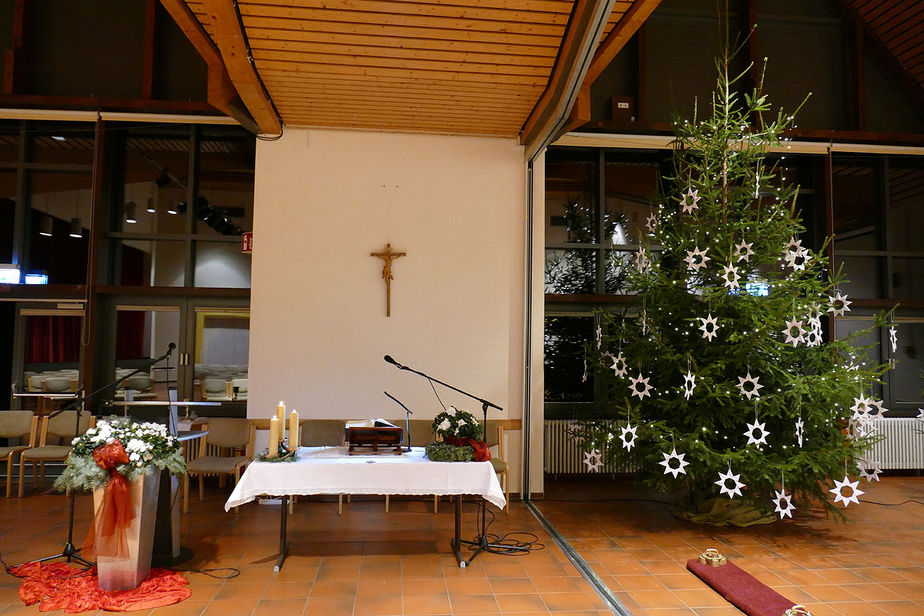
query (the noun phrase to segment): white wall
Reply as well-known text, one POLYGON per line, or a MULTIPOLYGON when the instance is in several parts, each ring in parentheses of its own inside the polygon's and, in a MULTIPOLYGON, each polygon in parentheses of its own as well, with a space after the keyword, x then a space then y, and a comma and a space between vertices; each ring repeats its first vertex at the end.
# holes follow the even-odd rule
MULTIPOLYGON (((281 141, 257 143, 248 416, 269 417, 280 398, 304 416, 338 418, 399 417, 404 412, 382 394, 386 390, 410 407, 417 419, 433 417, 440 407, 425 379, 385 364, 383 355, 501 405, 504 413, 491 412, 491 418, 520 418, 523 410, 525 177, 524 153, 514 140, 350 131, 287 129, 281 141), (369 255, 387 244, 408 254, 393 263, 392 316, 386 319, 382 261, 369 255)), ((480 413, 476 402, 439 387, 443 401, 480 413)), ((508 439, 508 460, 519 455, 518 432, 508 439)), ((511 488, 519 489, 519 463, 511 471, 511 488)))

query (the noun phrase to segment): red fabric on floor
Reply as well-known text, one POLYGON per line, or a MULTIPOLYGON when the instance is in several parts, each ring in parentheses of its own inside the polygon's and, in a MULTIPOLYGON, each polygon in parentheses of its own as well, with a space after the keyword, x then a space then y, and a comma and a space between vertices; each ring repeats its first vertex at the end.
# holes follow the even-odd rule
POLYGON ((95 567, 86 571, 71 567, 64 563, 45 564, 41 563, 27 563, 9 570, 13 574, 23 579, 19 589, 19 597, 27 605, 39 604, 39 611, 43 612, 63 609, 67 613, 75 613, 92 610, 102 610, 118 612, 144 610, 174 604, 187 599, 191 594, 186 577, 176 572, 165 569, 153 568, 148 576, 137 588, 125 591, 105 591, 100 589, 95 567))
POLYGON ((692 559, 687 562, 687 568, 738 608, 749 616, 780 616, 795 604, 730 562, 719 567, 701 563, 696 559, 692 559))

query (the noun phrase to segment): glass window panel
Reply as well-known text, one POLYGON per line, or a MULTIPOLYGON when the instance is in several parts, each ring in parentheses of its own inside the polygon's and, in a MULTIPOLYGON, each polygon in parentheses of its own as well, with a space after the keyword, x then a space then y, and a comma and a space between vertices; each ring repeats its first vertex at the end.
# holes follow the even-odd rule
POLYGON ((16 171, 0 170, 0 263, 11 263, 13 255, 13 240, 16 199, 16 191, 17 175, 16 171))
POLYGON ((649 155, 641 154, 630 159, 623 155, 608 153, 605 160, 604 174, 605 196, 604 226, 605 242, 620 245, 637 244, 647 232, 646 226, 647 218, 653 211, 652 204, 656 198, 658 185, 659 167, 658 162, 649 155))
POLYGON ((123 195, 114 212, 112 230, 135 233, 184 234, 188 232, 188 212, 187 195, 190 127, 177 125, 141 125, 128 128, 124 133, 125 165, 123 195), (129 223, 126 214, 134 214, 135 223, 129 223))
POLYGON ((67 123, 31 123, 28 130, 29 140, 29 152, 28 161, 38 163, 92 165, 95 139, 95 126, 89 123, 65 122, 67 123))
POLYGON ((251 282, 251 254, 242 254, 240 242, 214 242, 200 241, 195 244, 194 270, 195 287, 243 288, 250 288, 251 282))
POLYGON ((921 251, 920 237, 920 214, 924 209, 924 166, 918 161, 905 161, 898 159, 889 161, 888 184, 889 199, 886 208, 888 237, 887 250, 898 251, 921 251))
POLYGON ((880 225, 878 187, 878 168, 861 159, 840 158, 836 160, 832 171, 834 206, 834 230, 836 238, 840 238, 836 247, 849 248, 841 242, 854 238, 863 238, 863 246, 850 245, 850 249, 880 249, 879 241, 880 225))
POLYGON ((629 269, 632 265, 633 253, 628 251, 606 251, 605 270, 605 294, 611 294, 622 295, 627 293, 625 279, 629 269))
POLYGON ((175 307, 166 307, 159 309, 142 308, 136 309, 119 307, 116 314, 115 357, 115 372, 113 378, 121 378, 138 369, 143 369, 140 373, 129 378, 115 390, 114 398, 123 398, 125 388, 134 390, 134 399, 167 399, 169 385, 176 382, 176 360, 162 362, 151 368, 151 359, 161 356, 171 343, 178 344, 179 338, 181 312, 175 307))
POLYGON ((20 139, 19 122, 0 122, 0 162, 13 163, 18 161, 20 145, 20 139))
POLYGON ((545 277, 545 293, 554 294, 591 294, 596 292, 596 262, 599 252, 593 249, 546 249, 545 277))
MULTIPOLYGON (((81 314, 73 315, 49 314, 24 314, 23 319, 24 340, 23 355, 23 390, 33 393, 43 392, 50 393, 72 393, 77 391, 80 383, 79 365, 83 316, 81 314)), ((46 403, 35 398, 23 398, 24 408, 32 409, 41 408, 46 403)))
POLYGON ((840 290, 852 298, 879 298, 883 297, 881 281, 885 278, 885 258, 856 256, 843 257, 835 255, 835 271, 842 267, 844 278, 848 281, 840 285, 840 290))
POLYGON ((253 211, 255 138, 241 128, 228 126, 205 126, 200 129, 198 181, 198 193, 195 210, 195 230, 197 234, 239 236, 242 231, 252 231, 253 211))
POLYGON ((29 252, 23 273, 47 273, 49 284, 86 284, 89 226, 91 218, 91 197, 92 175, 88 173, 42 172, 30 172, 28 182, 29 202, 27 227, 29 252))
POLYGON ((545 320, 544 361, 545 402, 593 402, 594 393, 592 369, 587 366, 585 379, 585 371, 584 348, 585 342, 593 338, 594 321, 592 317, 547 316, 545 320))
POLYGON ((924 275, 921 274, 924 267, 924 258, 904 258, 894 257, 892 261, 892 283, 893 297, 897 299, 924 299, 924 275))
POLYGON ((550 150, 546 156, 546 191, 545 195, 546 219, 546 244, 571 243, 593 243, 597 241, 598 210, 597 197, 598 192, 597 169, 598 154, 592 150, 550 150))
POLYGON ((924 385, 921 376, 924 372, 924 355, 920 352, 924 344, 924 322, 900 322, 895 324, 897 333, 897 350, 892 356, 896 361, 893 369, 888 376, 890 385, 892 402, 896 410, 913 411, 917 416, 917 409, 924 404, 924 396, 922 392, 924 385))
MULTIPOLYGON (((882 356, 883 348, 881 344, 880 330, 874 327, 869 331, 858 335, 851 342, 854 347, 861 349, 861 356, 865 355, 866 359, 861 361, 865 366, 878 365, 884 361, 882 356)), ((873 317, 842 317, 836 319, 836 334, 838 339, 843 339, 874 326, 873 317)), ((877 396, 882 397, 882 386, 878 384, 873 384, 873 393, 877 396)))
POLYGON ((194 379, 196 383, 196 399, 207 400, 247 400, 247 389, 249 346, 249 311, 212 310, 204 308, 196 310, 196 338, 199 342, 195 352, 194 379))
POLYGON ((177 286, 181 287, 185 285, 185 267, 186 243, 179 241, 156 241, 123 239, 117 245, 117 254, 114 261, 117 265, 115 284, 135 286, 177 286))

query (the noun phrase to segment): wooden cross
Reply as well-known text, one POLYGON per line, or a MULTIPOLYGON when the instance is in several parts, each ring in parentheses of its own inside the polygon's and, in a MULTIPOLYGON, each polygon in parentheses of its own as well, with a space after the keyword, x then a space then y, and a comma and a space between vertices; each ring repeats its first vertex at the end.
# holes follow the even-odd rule
POLYGON ((387 243, 384 252, 373 252, 369 254, 384 261, 382 277, 386 285, 386 316, 390 318, 390 292, 391 282, 394 278, 391 269, 393 260, 406 255, 406 252, 392 252, 390 243, 387 243))

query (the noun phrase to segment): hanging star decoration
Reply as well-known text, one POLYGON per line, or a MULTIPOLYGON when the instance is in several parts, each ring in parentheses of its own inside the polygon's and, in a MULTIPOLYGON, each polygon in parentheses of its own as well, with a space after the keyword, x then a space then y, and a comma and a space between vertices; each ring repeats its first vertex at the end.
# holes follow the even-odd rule
POLYGON ((879 417, 883 417, 885 412, 888 410, 884 405, 883 401, 870 398, 868 401, 868 409, 867 414, 870 418, 879 417))
POLYGON ((828 312, 832 313, 834 317, 844 316, 845 313, 850 311, 849 305, 853 302, 848 300, 846 295, 842 294, 838 291, 836 291, 834 296, 829 296, 829 305, 828 312))
POLYGON ((680 473, 686 475, 685 468, 689 463, 684 460, 685 454, 678 454, 674 446, 669 454, 662 452, 664 460, 658 464, 665 467, 664 474, 672 474, 674 478, 677 478, 680 473), (671 464, 672 459, 677 461, 677 465, 676 467, 671 464))
POLYGON ((748 437, 747 445, 755 444, 760 449, 763 445, 767 444, 766 439, 769 433, 766 429, 766 423, 760 422, 755 417, 754 424, 747 424, 747 429, 744 435, 748 437), (754 436, 756 431, 760 436, 754 436))
POLYGON ((733 474, 729 465, 727 473, 719 473, 719 480, 714 483, 720 487, 720 494, 727 494, 730 499, 732 499, 736 496, 742 496, 741 488, 746 487, 746 484, 740 483, 740 474, 733 474), (730 481, 734 483, 731 487, 727 482, 730 481))
POLYGON ((692 214, 698 207, 698 202, 702 199, 698 195, 698 191, 688 187, 687 192, 682 197, 680 204, 682 207, 682 212, 685 214, 692 214))
POLYGON ((809 329, 805 336, 805 341, 807 346, 812 347, 819 346, 822 341, 821 321, 819 316, 816 315, 809 318, 809 329))
POLYGON ((807 249, 803 248, 800 248, 795 251, 787 251, 784 258, 787 265, 796 271, 805 270, 809 259, 809 253, 807 249))
POLYGON ((794 315, 790 321, 786 321, 784 330, 783 331, 785 338, 784 343, 792 344, 793 347, 797 347, 801 343, 805 343, 805 331, 802 320, 797 321, 794 315))
POLYGON ((648 331, 648 322, 647 311, 644 307, 640 315, 641 331, 642 335, 647 335, 648 331))
POLYGON ((687 373, 684 376, 684 395, 685 399, 689 400, 696 386, 695 381, 695 375, 688 369, 687 373))
POLYGON ((860 469, 860 476, 869 482, 876 481, 880 481, 879 474, 882 473, 879 462, 864 458, 859 465, 860 469))
POLYGON ((633 426, 627 422, 626 426, 620 428, 620 440, 622 441, 622 445, 627 451, 631 451, 631 450, 635 444, 637 437, 637 426, 633 426))
POLYGON ((725 287, 732 291, 739 288, 740 277, 738 273, 737 267, 736 267, 730 263, 723 268, 723 273, 721 277, 723 279, 725 287))
POLYGON ((658 223, 658 217, 656 212, 652 212, 646 219, 646 226, 649 234, 654 235, 657 229, 658 223))
POLYGON ((584 463, 589 472, 597 472, 602 468, 603 464, 602 457, 599 451, 592 449, 592 450, 584 453, 584 463))
POLYGON ((781 520, 786 517, 792 518, 792 513, 795 509, 790 495, 786 493, 785 488, 783 488, 779 491, 774 491, 775 497, 772 501, 775 505, 775 512, 779 513, 779 516, 781 520))
POLYGON ((586 383, 588 378, 588 364, 586 356, 583 361, 583 368, 582 383, 586 383))
POLYGON ((702 331, 703 336, 702 337, 710 342, 717 335, 717 331, 719 327, 717 323, 717 319, 710 314, 705 318, 699 318, 701 325, 698 329, 702 331))
POLYGON ((889 328, 889 336, 891 351, 894 354, 897 350, 897 329, 894 325, 889 328))
POLYGON ((804 433, 804 420, 800 416, 795 423, 795 430, 797 442, 800 449, 803 445, 804 433))
POLYGON ((835 504, 839 502, 843 502, 845 508, 852 502, 859 504, 859 496, 866 493, 858 489, 859 481, 850 482, 849 477, 845 474, 844 478, 841 482, 835 481, 835 487, 829 490, 835 497, 835 504), (843 493, 844 488, 850 488, 851 493, 848 497, 843 493))
POLYGON ((694 250, 692 251, 687 250, 685 260, 688 270, 697 272, 701 269, 705 267, 707 262, 711 260, 707 255, 705 250, 701 251, 698 246, 694 246, 694 250))
POLYGON ((649 263, 649 260, 647 256, 643 247, 640 247, 635 254, 635 261, 634 266, 639 273, 644 272, 649 263))
POLYGON ((627 366, 625 358, 621 350, 615 358, 614 356, 612 365, 610 366, 614 373, 616 377, 623 378, 627 375, 627 366))
POLYGON ((600 349, 602 345, 602 327, 599 325, 597 325, 595 331, 595 337, 596 349, 600 349))
POLYGON ((630 377, 630 383, 629 388, 634 396, 638 396, 641 401, 646 396, 650 396, 650 392, 655 389, 649 384, 649 377, 643 377, 641 371, 636 379, 636 377, 630 377))
POLYGON ((739 244, 735 246, 735 251, 734 255, 737 262, 743 261, 745 262, 749 262, 749 257, 755 254, 752 249, 753 243, 747 243, 746 241, 742 240, 739 244))
POLYGON ((739 383, 737 386, 742 395, 746 397, 749 401, 753 397, 760 398, 759 389, 763 388, 763 385, 759 384, 759 377, 751 377, 749 370, 746 377, 739 377, 739 383), (753 387, 748 389, 746 386, 749 382, 753 387))

